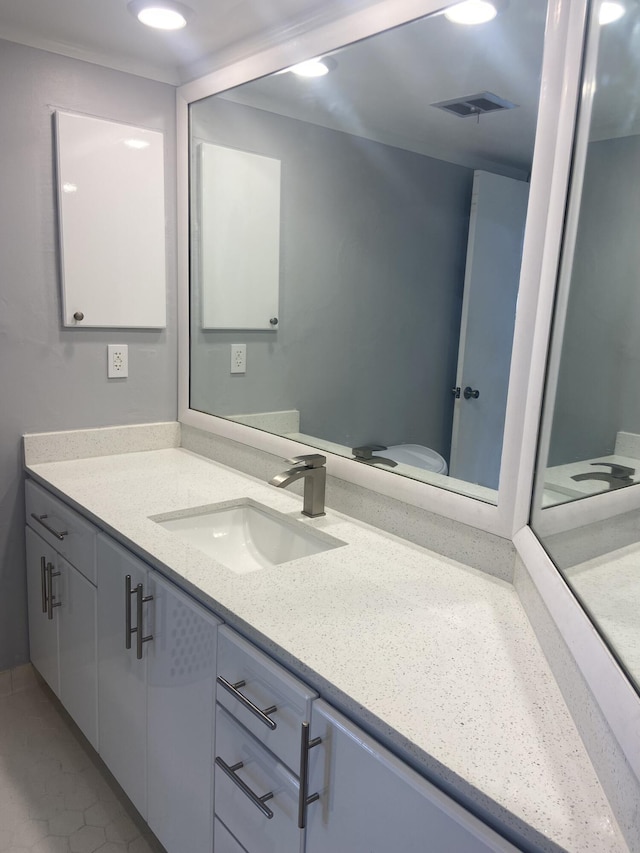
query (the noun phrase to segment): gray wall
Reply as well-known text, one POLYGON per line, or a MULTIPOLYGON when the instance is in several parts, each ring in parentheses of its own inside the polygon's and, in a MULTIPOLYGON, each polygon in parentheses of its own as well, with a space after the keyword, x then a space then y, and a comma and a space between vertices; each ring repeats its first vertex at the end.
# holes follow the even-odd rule
POLYGON ((193 313, 192 338, 196 345, 192 371, 192 407, 224 415, 295 408, 301 410, 301 431, 350 446, 376 441, 387 445, 404 442, 428 445, 448 458, 453 405, 450 388, 454 385, 473 172, 463 167, 217 98, 197 105, 193 114, 193 131, 200 138, 274 157, 282 160, 280 322, 277 332, 203 332, 199 327, 197 307, 193 313), (230 343, 247 342, 247 374, 230 376, 230 343))
POLYGON ((24 520, 20 438, 23 432, 42 431, 176 419, 177 407, 175 212, 175 112, 173 87, 0 40, 0 188, 0 458, 0 670, 28 660, 24 542, 24 520), (53 181, 52 108, 57 107, 157 129, 165 133, 168 287, 168 327, 165 332, 66 330, 62 329, 53 181), (129 380, 106 380, 106 346, 108 342, 129 344, 129 380))
POLYGON ((555 465, 613 453, 617 430, 640 433, 640 243, 638 232, 640 220, 640 136, 593 142, 589 146, 563 350, 551 443, 549 464, 555 465))

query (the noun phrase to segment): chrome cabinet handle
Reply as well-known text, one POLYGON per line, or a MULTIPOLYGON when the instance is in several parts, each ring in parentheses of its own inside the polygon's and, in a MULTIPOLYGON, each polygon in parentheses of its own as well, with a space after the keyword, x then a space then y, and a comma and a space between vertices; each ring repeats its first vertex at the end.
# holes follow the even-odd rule
POLYGON ((147 596, 143 596, 143 586, 141 582, 134 588, 132 588, 131 579, 131 575, 125 575, 125 649, 130 650, 132 646, 131 639, 132 634, 136 633, 136 656, 139 661, 143 656, 143 643, 147 642, 153 639, 153 635, 143 636, 143 604, 154 599, 152 595, 147 596), (136 613, 137 623, 136 627, 132 627, 131 598, 134 594, 136 597, 136 613))
POLYGON ((56 600, 56 598, 53 593, 53 577, 58 577, 62 573, 54 571, 54 567, 52 563, 48 563, 46 567, 48 592, 47 611, 47 616, 48 620, 53 620, 53 608, 60 607, 62 602, 56 600))
POLYGON ((301 725, 300 761, 299 782, 298 824, 298 828, 302 829, 306 828, 307 806, 319 799, 319 794, 315 793, 309 796, 308 792, 309 750, 323 742, 319 736, 310 740, 310 727, 309 722, 304 721, 301 725))
POLYGON ((479 390, 473 389, 469 386, 466 386, 463 393, 464 398, 468 400, 474 398, 472 399, 477 399, 479 396, 479 390))
POLYGON ((47 613, 48 609, 48 575, 46 562, 46 558, 42 555, 40 564, 41 570, 41 605, 42 613, 47 613))
POLYGON ((143 596, 143 586, 140 582, 136 588, 137 617, 136 638, 137 639, 136 654, 137 659, 141 660, 143 656, 143 644, 152 640, 154 635, 143 636, 143 604, 153 600, 153 595, 143 596))
POLYGON ((39 516, 35 513, 31 513, 31 517, 44 527, 47 531, 54 535, 58 540, 62 540, 69 534, 66 530, 61 532, 57 531, 47 524, 44 520, 48 518, 48 514, 44 514, 39 516))
POLYGON ((131 648, 131 636, 137 629, 131 628, 131 595, 136 594, 136 590, 131 588, 131 575, 126 575, 125 580, 125 649, 130 650, 131 648))
POLYGON ((248 710, 270 729, 275 730, 278 724, 267 715, 277 712, 277 706, 273 705, 263 709, 259 708, 237 689, 246 685, 246 681, 242 680, 233 684, 221 676, 217 676, 217 682, 244 706, 248 710))
POLYGON ((273 811, 264 803, 274 797, 273 791, 261 796, 257 795, 241 778, 236 775, 238 770, 244 766, 243 762, 239 762, 231 766, 227 765, 225 761, 219 756, 215 758, 215 763, 250 800, 267 819, 272 819, 274 815, 273 811))

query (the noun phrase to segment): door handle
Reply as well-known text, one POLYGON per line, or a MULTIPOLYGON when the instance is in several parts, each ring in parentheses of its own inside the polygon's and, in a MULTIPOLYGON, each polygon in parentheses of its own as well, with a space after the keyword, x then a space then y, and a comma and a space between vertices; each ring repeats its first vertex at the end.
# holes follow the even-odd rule
POLYGON ((52 563, 48 563, 46 567, 47 581, 47 591, 48 595, 47 602, 47 616, 48 620, 53 620, 53 608, 60 607, 62 602, 56 600, 56 598, 53 593, 53 577, 57 577, 62 574, 58 571, 54 571, 54 567, 52 563))
POLYGON ((217 682, 235 698, 249 711, 271 730, 275 730, 278 724, 267 715, 277 712, 277 706, 273 705, 261 710, 243 694, 237 689, 244 686, 247 683, 243 680, 233 684, 228 681, 222 676, 217 676, 217 682))
POLYGON ((479 396, 479 390, 473 389, 468 385, 464 390, 463 395, 465 399, 472 399, 470 398, 477 399, 479 396))
POLYGON ((272 819, 274 815, 273 811, 265 804, 268 800, 273 799, 274 795, 271 791, 261 796, 257 794, 237 775, 237 771, 244 766, 242 761, 230 766, 218 755, 215 759, 215 763, 228 777, 245 795, 267 819, 272 819))
POLYGON ((39 516, 35 513, 31 512, 31 517, 45 528, 49 532, 53 535, 59 540, 64 540, 64 537, 68 535, 68 530, 58 531, 45 522, 49 515, 45 514, 39 516))
POLYGON ((132 634, 136 633, 136 656, 139 661, 143 656, 143 643, 149 642, 153 639, 153 635, 143 636, 143 604, 154 599, 152 595, 144 596, 142 582, 133 589, 131 575, 125 575, 125 649, 130 650, 132 646, 131 639, 132 634), (131 598, 134 594, 136 597, 136 615, 137 623, 136 627, 132 627, 131 598))
POLYGON ((47 613, 48 609, 48 571, 45 556, 41 556, 41 605, 42 613, 47 613))
POLYGON ((143 656, 143 644, 152 640, 154 635, 143 636, 143 604, 153 600, 153 595, 143 596, 143 583, 139 583, 136 588, 137 618, 136 637, 137 641, 136 648, 136 656, 139 661, 143 656))
POLYGON ((310 740, 310 723, 305 721, 301 725, 300 763, 299 778, 298 828, 303 829, 306 827, 307 806, 319 799, 319 794, 315 793, 311 795, 308 794, 308 773, 309 753, 310 749, 318 745, 323 741, 318 737, 310 740))

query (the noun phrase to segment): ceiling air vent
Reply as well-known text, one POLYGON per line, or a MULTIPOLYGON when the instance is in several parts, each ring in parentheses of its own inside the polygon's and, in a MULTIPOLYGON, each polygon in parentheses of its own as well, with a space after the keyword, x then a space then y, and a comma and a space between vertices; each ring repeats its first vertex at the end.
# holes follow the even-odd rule
POLYGON ((435 103, 432 106, 439 108, 459 117, 479 116, 489 113, 512 109, 519 105, 510 102, 490 92, 483 92, 481 93, 472 95, 461 98, 435 103))

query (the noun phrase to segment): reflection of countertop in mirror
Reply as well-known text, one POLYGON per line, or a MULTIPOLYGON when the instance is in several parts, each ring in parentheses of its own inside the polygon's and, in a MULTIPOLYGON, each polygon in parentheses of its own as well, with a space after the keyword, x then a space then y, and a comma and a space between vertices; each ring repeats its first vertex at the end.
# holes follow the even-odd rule
POLYGON ((609 484, 605 481, 596 479, 588 479, 577 481, 573 479, 574 475, 611 472, 611 468, 595 466, 591 463, 601 462, 624 466, 636 470, 631 478, 634 484, 640 482, 640 459, 615 454, 599 456, 594 458, 552 467, 546 469, 544 479, 544 506, 565 502, 590 495, 611 491, 609 484))
POLYGON ((300 498, 185 450, 171 447, 147 452, 133 452, 27 465, 29 474, 62 497, 261 646, 441 786, 496 824, 509 827, 529 850, 625 851, 625 846, 579 736, 512 585, 329 510, 325 518, 301 520, 300 498), (251 498, 349 544, 344 547, 246 575, 235 574, 150 520, 148 516, 240 498, 251 498))
POLYGON ((602 630, 607 635, 630 674, 640 687, 640 633, 638 629, 638 615, 640 611, 640 544, 634 543, 563 570, 569 581, 602 630))

